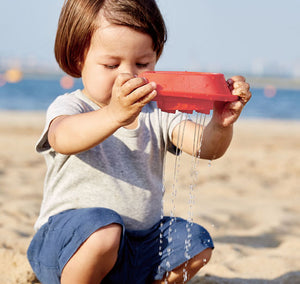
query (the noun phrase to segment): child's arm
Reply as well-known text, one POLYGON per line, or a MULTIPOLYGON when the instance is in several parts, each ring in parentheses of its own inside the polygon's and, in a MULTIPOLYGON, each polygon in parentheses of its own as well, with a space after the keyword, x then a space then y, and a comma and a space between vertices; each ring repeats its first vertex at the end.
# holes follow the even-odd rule
MULTIPOLYGON (((238 118, 244 106, 249 100, 251 97, 251 93, 249 90, 249 85, 242 76, 235 76, 227 81, 233 95, 239 96, 239 101, 225 103, 221 102, 215 103, 212 119, 203 131, 203 138, 201 148, 200 157, 204 159, 216 159, 220 157, 225 153, 231 142, 233 130, 233 124, 238 118)), ((195 123, 188 121, 186 124, 184 134, 184 138, 181 149, 189 154, 194 154, 193 150, 195 127, 195 123)), ((172 140, 173 144, 178 147, 177 141, 181 141, 178 137, 180 129, 179 125, 174 128, 172 140)))
POLYGON ((90 149, 103 141, 115 132, 119 128, 133 123, 139 114, 142 108, 154 98, 156 94, 155 87, 155 83, 148 83, 142 78, 137 78, 129 74, 120 74, 117 78, 114 84, 111 98, 109 104, 96 111, 67 116, 60 116, 54 119, 49 126, 48 137, 49 142, 52 148, 56 151, 63 154, 75 154, 90 149))

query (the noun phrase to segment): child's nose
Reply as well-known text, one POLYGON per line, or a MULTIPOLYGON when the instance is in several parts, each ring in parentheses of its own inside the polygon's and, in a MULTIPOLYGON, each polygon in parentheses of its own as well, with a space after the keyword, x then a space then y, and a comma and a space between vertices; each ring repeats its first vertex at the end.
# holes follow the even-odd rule
POLYGON ((138 70, 136 66, 134 65, 126 65, 119 69, 121 73, 127 73, 133 75, 138 75, 138 70))

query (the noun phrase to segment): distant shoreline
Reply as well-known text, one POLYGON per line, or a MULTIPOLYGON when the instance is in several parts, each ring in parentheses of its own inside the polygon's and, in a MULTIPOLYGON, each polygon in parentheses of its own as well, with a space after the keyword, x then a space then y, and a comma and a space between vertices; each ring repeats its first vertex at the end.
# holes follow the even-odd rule
POLYGON ((300 90, 300 78, 282 78, 270 77, 254 77, 248 76, 250 77, 246 77, 251 86, 255 88, 263 88, 267 86, 272 86, 279 89, 289 89, 300 90))
MULTIPOLYGON (((290 77, 260 76, 256 76, 251 74, 241 73, 240 75, 244 76, 250 84, 251 88, 264 88, 267 86, 271 86, 280 89, 287 89, 300 90, 300 77, 290 77)), ((63 71, 53 72, 29 72, 23 71, 23 79, 28 80, 39 80, 43 79, 44 80, 59 80, 61 77, 66 75, 63 71)), ((224 72, 225 78, 229 78, 235 74, 227 72, 224 72)), ((75 80, 80 80, 79 78, 75 80)))

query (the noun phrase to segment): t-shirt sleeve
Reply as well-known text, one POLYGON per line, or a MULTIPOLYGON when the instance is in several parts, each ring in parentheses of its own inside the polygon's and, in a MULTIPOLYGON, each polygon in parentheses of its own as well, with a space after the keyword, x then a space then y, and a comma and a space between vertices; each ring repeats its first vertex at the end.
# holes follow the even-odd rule
POLYGON ((46 119, 45 126, 43 132, 36 145, 36 151, 40 153, 52 149, 48 141, 48 130, 50 125, 53 120, 59 116, 66 115, 73 115, 94 110, 87 104, 72 94, 66 94, 56 98, 49 107, 46 114, 46 119))
POLYGON ((164 122, 168 125, 163 126, 164 129, 167 129, 167 133, 166 133, 165 137, 167 137, 165 143, 167 143, 167 150, 172 153, 177 155, 181 153, 181 152, 172 142, 172 135, 175 127, 180 123, 185 120, 192 120, 187 115, 181 112, 177 111, 175 112, 177 113, 168 113, 162 112, 163 118, 163 122, 164 122))

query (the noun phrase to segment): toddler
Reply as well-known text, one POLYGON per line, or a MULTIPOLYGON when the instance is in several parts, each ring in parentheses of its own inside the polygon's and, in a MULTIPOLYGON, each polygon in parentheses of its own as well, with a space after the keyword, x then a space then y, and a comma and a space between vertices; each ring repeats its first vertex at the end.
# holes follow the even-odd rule
MULTIPOLYGON (((57 97, 47 110, 46 124, 36 150, 44 155, 47 165, 43 199, 39 216, 35 225, 36 233, 28 250, 28 259, 39 280, 45 284, 65 283, 79 284, 90 283, 182 283, 186 279, 191 279, 210 259, 213 247, 213 242, 208 232, 198 224, 192 224, 188 258, 185 253, 185 241, 187 237, 186 220, 179 218, 161 217, 161 207, 163 195, 163 162, 166 148, 173 153, 178 140, 181 118, 180 114, 168 114, 161 111, 152 100, 157 95, 155 82, 148 82, 140 74, 145 71, 153 71, 162 52, 167 35, 165 25, 155 0, 65 0, 59 21, 55 45, 55 54, 60 67, 72 77, 82 77, 83 89, 57 97), (173 239, 168 238, 171 231, 173 239)), ((200 158, 215 159, 223 155, 230 144, 233 126, 251 95, 249 86, 240 75, 227 80, 232 94, 239 96, 239 100, 232 103, 215 103, 212 119, 203 131, 203 138, 200 158)), ((185 126, 185 134, 180 149, 192 155, 195 124, 188 119, 185 126)))

